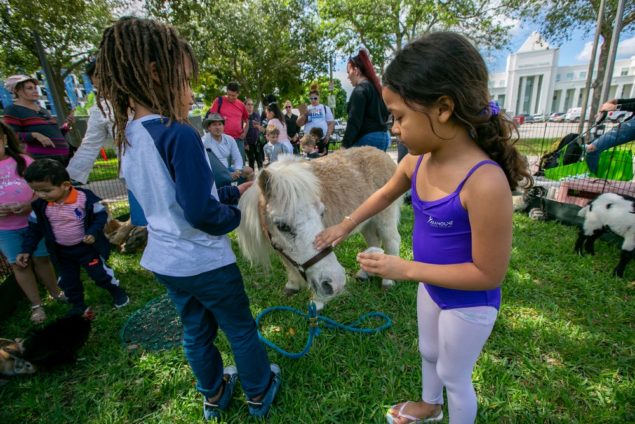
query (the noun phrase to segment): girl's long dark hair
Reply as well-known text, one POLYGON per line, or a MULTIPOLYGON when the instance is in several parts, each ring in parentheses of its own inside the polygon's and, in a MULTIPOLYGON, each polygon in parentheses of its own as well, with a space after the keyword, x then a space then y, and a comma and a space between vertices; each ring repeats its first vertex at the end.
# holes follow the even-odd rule
POLYGON ((181 38, 173 27, 153 20, 125 16, 104 30, 96 63, 95 75, 99 80, 97 98, 102 97, 109 101, 114 114, 115 128, 115 143, 122 152, 126 147, 125 132, 131 100, 172 121, 187 122, 187 114, 183 116, 181 102, 189 85, 189 79, 196 80, 198 76, 198 66, 191 46, 181 38), (191 62, 192 70, 191 76, 186 74, 186 60, 191 62))
POLYGON ((437 32, 428 34, 405 46, 388 66, 383 76, 384 85, 400 95, 406 104, 416 109, 417 105, 432 106, 443 96, 451 98, 454 103, 453 119, 466 128, 477 144, 488 156, 502 167, 512 191, 523 181, 523 186, 530 186, 532 182, 526 159, 518 152, 514 145, 518 138, 517 126, 501 112, 493 114, 489 105, 488 74, 485 63, 478 51, 464 36, 450 32, 437 32))
POLYGON ((269 101, 266 105, 267 109, 269 109, 274 115, 274 117, 278 119, 282 124, 283 125, 285 125, 285 120, 284 115, 277 102, 276 98, 271 96, 267 96, 266 100, 270 100, 269 101))
POLYGON ((16 135, 12 129, 7 125, 4 122, 0 121, 0 132, 3 134, 6 141, 5 154, 13 158, 18 166, 16 168, 18 176, 23 177, 27 166, 20 144, 16 135))

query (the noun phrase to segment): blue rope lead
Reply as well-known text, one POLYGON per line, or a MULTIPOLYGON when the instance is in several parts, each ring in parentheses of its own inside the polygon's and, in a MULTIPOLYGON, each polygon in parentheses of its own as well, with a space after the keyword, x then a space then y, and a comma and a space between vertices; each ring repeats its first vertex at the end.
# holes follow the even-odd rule
POLYGON ((307 314, 295 308, 284 306, 269 307, 262 311, 255 319, 258 330, 259 339, 266 345, 273 349, 284 356, 294 359, 298 359, 307 354, 312 344, 314 338, 320 334, 319 322, 322 321, 327 328, 341 329, 346 331, 369 334, 378 333, 392 326, 392 321, 388 316, 380 312, 371 312, 363 315, 354 322, 348 325, 339 323, 327 317, 318 315, 315 304, 310 302, 307 314), (265 315, 275 311, 288 311, 306 318, 309 324, 309 333, 308 338, 303 350, 295 353, 286 351, 264 337, 260 331, 260 321, 265 315), (375 328, 360 328, 360 324, 369 319, 375 317, 380 318, 384 320, 384 324, 375 328))

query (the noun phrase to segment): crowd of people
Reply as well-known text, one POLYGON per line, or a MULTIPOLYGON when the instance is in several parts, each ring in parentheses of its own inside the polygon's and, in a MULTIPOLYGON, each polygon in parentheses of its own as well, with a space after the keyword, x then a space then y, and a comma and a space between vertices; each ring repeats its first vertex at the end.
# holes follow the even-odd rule
MULTIPOLYGON (((203 122, 204 137, 187 121, 193 97, 190 81, 197 79, 198 67, 192 47, 170 26, 146 18, 121 18, 104 31, 94 69, 98 100, 110 111, 115 133, 102 132, 102 137, 113 136, 119 151, 122 176, 148 227, 148 242, 140 262, 165 287, 183 322, 183 347, 203 400, 203 416, 210 421, 228 410, 238 381, 247 399, 249 413, 257 418, 268 414, 282 383, 280 366, 272 363, 258 337, 249 302, 228 234, 240 224, 239 197, 253 185, 253 169, 276 161, 282 154, 302 154, 311 159, 327 155, 334 128, 333 110, 321 103, 317 86, 310 87, 310 105, 298 105, 299 115, 294 115, 292 103, 265 96, 263 116, 254 111, 253 99, 239 100, 240 85, 229 82, 225 94, 216 98, 203 122), (220 328, 227 336, 235 365, 226 365, 215 342, 220 328), (122 56, 120 51, 131 44, 139 47, 122 56)), ((487 69, 480 53, 465 37, 446 31, 426 35, 404 47, 388 65, 380 82, 365 49, 349 59, 346 70, 354 88, 348 103, 348 123, 342 147, 373 146, 385 152, 390 141, 387 124, 390 113, 394 119, 392 130, 405 150, 392 178, 341 222, 320 232, 313 243, 316 251, 341 243, 359 226, 411 189, 414 214, 413 261, 376 252, 357 255, 361 269, 387 279, 418 282, 416 315, 422 372, 421 398, 396 404, 385 415, 389 424, 441 421, 446 390, 450 423, 472 423, 477 415, 477 400, 472 382, 472 370, 492 331, 501 303, 501 285, 510 262, 512 235, 512 190, 531 179, 526 162, 511 143, 514 125, 489 99, 487 69)), ((82 265, 93 280, 111 294, 115 308, 127 305, 130 299, 106 264, 109 250, 101 232, 107 216, 94 193, 73 185, 71 179, 86 183, 86 171, 69 174, 65 168, 68 148, 63 135, 72 120, 60 126, 44 111, 34 106, 34 79, 18 76, 7 81, 17 100, 1 124, 0 163, 1 170, 0 247, 12 265, 19 283, 32 303, 34 323, 45 319, 35 281, 36 274, 54 299, 71 303, 71 312, 91 316, 77 272, 82 265), (61 278, 58 288, 52 262, 61 278)))

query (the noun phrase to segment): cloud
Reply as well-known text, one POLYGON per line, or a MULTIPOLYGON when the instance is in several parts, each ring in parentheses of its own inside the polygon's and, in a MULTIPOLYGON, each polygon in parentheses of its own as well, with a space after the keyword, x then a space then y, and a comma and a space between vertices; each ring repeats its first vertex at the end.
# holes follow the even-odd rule
MULTIPOLYGON (((624 39, 620 40, 618 47, 617 54, 617 58, 628 58, 635 55, 635 37, 624 39)), ((591 57, 592 46, 592 42, 586 42, 582 50, 576 55, 576 59, 581 62, 588 62, 591 57)), ((599 53, 599 47, 598 49, 598 55, 599 53)))

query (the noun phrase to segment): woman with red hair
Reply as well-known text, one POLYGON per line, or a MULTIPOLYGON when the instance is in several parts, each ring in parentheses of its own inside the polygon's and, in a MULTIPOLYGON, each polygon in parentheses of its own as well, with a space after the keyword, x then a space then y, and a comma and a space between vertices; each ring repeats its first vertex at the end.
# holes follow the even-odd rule
POLYGON ((365 146, 373 146, 385 152, 390 144, 390 136, 387 130, 388 111, 381 96, 382 88, 366 50, 362 48, 357 55, 350 58, 347 65, 347 74, 354 88, 347 105, 348 119, 346 131, 341 145, 346 148, 365 146))

